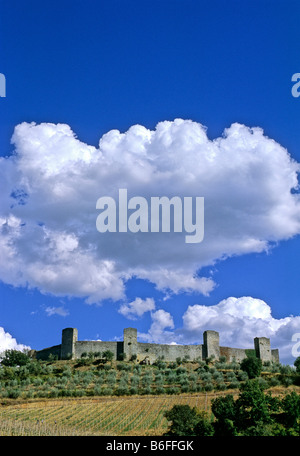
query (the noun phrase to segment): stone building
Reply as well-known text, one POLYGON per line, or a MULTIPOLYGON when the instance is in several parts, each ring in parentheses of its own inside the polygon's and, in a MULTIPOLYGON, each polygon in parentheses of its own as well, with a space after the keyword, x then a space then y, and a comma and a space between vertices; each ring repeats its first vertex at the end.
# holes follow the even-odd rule
MULTIPOLYGON (((166 361, 176 361, 176 358, 187 358, 191 360, 197 359, 204 360, 212 356, 217 359, 224 355, 228 362, 235 360, 239 362, 246 357, 247 349, 224 347, 219 345, 219 332, 208 330, 203 333, 203 344, 197 345, 177 345, 163 344, 141 343, 137 341, 137 329, 133 328, 124 328, 124 334, 123 341, 78 341, 78 330, 75 328, 65 328, 62 332, 62 337, 61 344, 44 349, 36 352, 37 359, 48 359, 50 354, 57 356, 58 359, 79 359, 83 353, 112 351, 114 360, 119 359, 121 354, 125 354, 128 361, 133 357, 139 362, 146 362, 151 364, 161 357, 166 361)), ((270 339, 263 337, 255 337, 253 350, 255 350, 256 356, 263 361, 272 361, 279 362, 279 353, 278 349, 271 349, 270 344, 270 339)))

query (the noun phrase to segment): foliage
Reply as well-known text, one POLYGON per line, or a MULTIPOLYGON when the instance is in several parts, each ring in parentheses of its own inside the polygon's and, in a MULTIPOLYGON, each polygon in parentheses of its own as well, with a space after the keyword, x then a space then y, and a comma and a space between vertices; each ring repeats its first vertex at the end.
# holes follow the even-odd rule
POLYGON ((256 357, 251 356, 242 360, 241 365, 240 364, 241 369, 247 373, 250 379, 253 378, 257 377, 261 374, 262 366, 262 362, 260 358, 256 358, 256 357))
POLYGON ((171 420, 171 425, 168 431, 165 435, 168 436, 190 436, 195 435, 195 428, 198 422, 198 417, 199 417, 196 407, 192 408, 187 405, 174 405, 170 411, 165 412, 165 416, 169 422, 171 420))
POLYGON ((30 362, 30 357, 27 355, 29 354, 24 351, 20 351, 13 349, 8 349, 10 350, 5 350, 3 357, 2 355, 1 364, 4 366, 23 366, 30 362))
POLYGON ((294 392, 287 394, 281 399, 265 393, 262 387, 257 379, 253 379, 246 382, 241 390, 238 398, 235 400, 232 394, 215 398, 212 402, 211 410, 215 418, 213 422, 209 420, 205 413, 199 413, 196 408, 192 408, 187 405, 177 405, 164 414, 170 422, 169 429, 165 435, 172 436, 237 436, 241 435, 248 436, 272 436, 299 435, 300 413, 300 396, 294 392))
POLYGON ((109 350, 105 351, 102 354, 103 358, 107 361, 111 361, 110 362, 113 360, 114 354, 109 350))
POLYGON ((300 373, 300 355, 299 358, 298 356, 294 362, 294 366, 296 367, 296 372, 299 373, 300 373))

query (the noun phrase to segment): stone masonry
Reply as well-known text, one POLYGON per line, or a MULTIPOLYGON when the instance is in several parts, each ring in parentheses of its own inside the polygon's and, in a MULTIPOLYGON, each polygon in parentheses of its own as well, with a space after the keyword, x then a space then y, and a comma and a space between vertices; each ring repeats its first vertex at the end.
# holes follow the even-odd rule
MULTIPOLYGON (((161 357, 166 361, 172 362, 179 358, 186 358, 190 360, 198 359, 203 360, 212 357, 217 360, 221 356, 225 356, 227 362, 235 360, 239 362, 247 356, 247 349, 224 347, 219 345, 219 332, 208 330, 203 333, 203 344, 199 345, 173 345, 163 344, 141 343, 137 341, 137 329, 133 328, 124 328, 124 334, 123 341, 113 341, 109 342, 97 341, 78 341, 78 332, 76 328, 65 328, 62 332, 62 340, 60 345, 53 346, 36 352, 37 359, 48 359, 50 355, 56 356, 60 359, 79 359, 83 353, 112 351, 114 360, 118 360, 121 354, 126 354, 125 360, 136 359, 137 362, 142 362, 151 364, 161 357)), ((258 358, 263 361, 272 361, 279 362, 279 353, 278 349, 271 349, 270 344, 270 339, 263 337, 256 337, 254 340, 254 348, 252 348, 258 358)))

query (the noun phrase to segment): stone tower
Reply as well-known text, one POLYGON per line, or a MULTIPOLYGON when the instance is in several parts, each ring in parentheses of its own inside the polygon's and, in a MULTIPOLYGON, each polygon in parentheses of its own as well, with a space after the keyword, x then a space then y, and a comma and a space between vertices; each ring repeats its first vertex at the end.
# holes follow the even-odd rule
POLYGON ((267 361, 271 361, 272 357, 270 345, 270 339, 265 337, 256 337, 254 340, 254 344, 256 355, 256 356, 262 360, 262 362, 267 361))
POLYGON ((75 343, 77 342, 78 338, 78 330, 75 328, 64 328, 62 332, 61 354, 61 359, 74 359, 75 357, 75 343))
POLYGON ((205 359, 213 355, 215 359, 219 359, 220 355, 219 337, 219 333, 215 331, 209 330, 208 330, 203 333, 203 355, 204 359, 205 359))
POLYGON ((126 359, 129 360, 131 359, 132 355, 137 355, 138 351, 137 338, 137 329, 135 328, 125 328, 124 330, 123 351, 126 355, 126 359))

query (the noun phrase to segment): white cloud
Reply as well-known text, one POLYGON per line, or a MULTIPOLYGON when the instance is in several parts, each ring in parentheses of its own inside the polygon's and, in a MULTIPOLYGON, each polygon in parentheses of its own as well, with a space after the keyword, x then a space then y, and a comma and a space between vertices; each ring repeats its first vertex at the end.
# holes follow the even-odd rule
POLYGON ((21 344, 18 343, 15 338, 14 338, 7 332, 5 332, 4 328, 0 327, 0 354, 4 352, 6 350, 17 350, 22 351, 26 349, 30 349, 30 347, 25 345, 21 344))
POLYGON ((152 281, 161 291, 178 293, 195 291, 208 296, 216 285, 211 277, 201 277, 201 268, 233 255, 267 251, 275 243, 295 236, 300 230, 299 195, 290 191, 298 188, 297 174, 300 167, 282 146, 266 136, 260 128, 251 128, 235 123, 225 130, 223 136, 214 140, 208 139, 205 127, 189 120, 176 119, 159 123, 153 132, 137 124, 124 133, 114 129, 101 137, 98 149, 79 141, 68 125, 22 123, 16 127, 12 140, 16 151, 12 157, 0 159, 0 246, 1 250, 0 280, 16 286, 26 286, 59 296, 75 296, 85 298, 88 303, 97 303, 104 299, 125 299, 124 284, 132 276, 152 281), (99 233, 96 229, 96 201, 101 196, 112 196, 117 200, 118 188, 127 188, 129 197, 142 196, 148 199, 152 196, 203 196, 205 200, 205 227, 204 242, 197 244, 185 244, 184 239, 185 233, 99 233))
POLYGON ((280 363, 293 365, 295 358, 292 354, 292 349, 296 342, 292 340, 293 334, 300 334, 300 316, 290 316, 280 319, 274 318, 269 305, 262 300, 248 296, 238 298, 232 297, 223 300, 216 305, 208 306, 196 304, 188 306, 182 317, 183 323, 182 328, 175 328, 173 318, 171 314, 162 309, 152 314, 152 323, 148 332, 138 334, 139 340, 153 343, 176 344, 203 344, 203 331, 208 330, 214 330, 220 333, 220 345, 235 348, 254 348, 254 337, 270 337, 271 349, 279 348, 280 363))
POLYGON ((46 311, 47 316, 51 316, 55 315, 64 316, 62 317, 69 315, 69 311, 62 306, 57 307, 53 306, 49 306, 45 308, 45 313, 46 311))
POLYGON ((139 339, 148 342, 169 344, 174 343, 174 337, 173 332, 166 330, 166 328, 174 329, 174 323, 172 315, 168 312, 162 309, 159 309, 151 314, 152 322, 149 330, 147 334, 145 333, 139 333, 138 335, 139 339))
POLYGON ((120 313, 124 316, 130 319, 137 319, 135 318, 140 317, 146 312, 151 311, 155 309, 155 303, 153 298, 147 298, 144 300, 138 297, 135 300, 127 304, 122 304, 119 309, 119 313, 120 313))
POLYGON ((254 348, 253 341, 254 337, 268 337, 271 341, 271 348, 279 348, 281 361, 293 363, 292 352, 292 347, 294 343, 291 336, 299 330, 300 324, 300 316, 290 316, 280 319, 276 319, 272 315, 270 306, 262 300, 251 297, 230 297, 213 306, 195 305, 189 306, 183 316, 183 328, 179 331, 181 340, 189 341, 191 343, 202 343, 202 335, 204 331, 209 329, 218 331, 220 334, 220 345, 241 348, 254 348))

